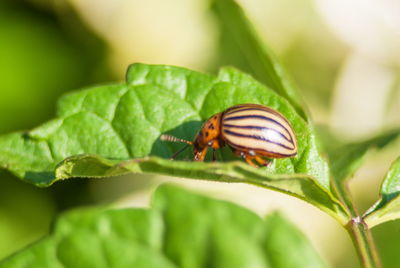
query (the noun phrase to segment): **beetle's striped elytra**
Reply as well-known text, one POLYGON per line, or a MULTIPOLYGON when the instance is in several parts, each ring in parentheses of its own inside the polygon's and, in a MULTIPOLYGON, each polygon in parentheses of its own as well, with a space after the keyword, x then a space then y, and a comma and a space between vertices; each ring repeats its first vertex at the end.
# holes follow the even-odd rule
POLYGON ((261 165, 267 166, 269 162, 261 157, 276 158, 294 157, 297 153, 297 145, 296 136, 290 123, 281 113, 269 107, 256 104, 239 104, 231 107, 220 113, 214 115, 207 120, 197 134, 193 142, 180 139, 167 135, 162 135, 160 139, 164 140, 188 143, 185 147, 176 153, 173 157, 174 158, 191 144, 194 148, 194 161, 203 161, 209 147, 213 149, 213 160, 215 160, 215 150, 227 145, 231 148, 236 155, 244 158, 247 163, 253 166, 258 167, 253 161, 254 160, 261 165))

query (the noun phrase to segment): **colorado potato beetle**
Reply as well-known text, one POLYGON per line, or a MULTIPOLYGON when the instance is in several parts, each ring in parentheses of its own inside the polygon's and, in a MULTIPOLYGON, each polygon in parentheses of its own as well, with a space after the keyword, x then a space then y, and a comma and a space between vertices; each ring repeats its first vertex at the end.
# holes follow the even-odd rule
POLYGON ((174 158, 192 144, 194 148, 194 155, 193 159, 196 161, 203 161, 209 147, 213 149, 213 160, 216 160, 215 150, 227 145, 231 148, 235 155, 244 158, 247 163, 255 167, 259 167, 252 161, 255 160, 259 165, 267 166, 270 162, 261 157, 276 158, 294 157, 297 153, 297 143, 294 131, 288 120, 279 112, 269 107, 256 104, 239 104, 231 107, 220 113, 215 114, 206 121, 196 136, 193 142, 181 139, 168 135, 163 135, 159 138, 166 141, 181 142, 188 144, 171 157, 174 158))

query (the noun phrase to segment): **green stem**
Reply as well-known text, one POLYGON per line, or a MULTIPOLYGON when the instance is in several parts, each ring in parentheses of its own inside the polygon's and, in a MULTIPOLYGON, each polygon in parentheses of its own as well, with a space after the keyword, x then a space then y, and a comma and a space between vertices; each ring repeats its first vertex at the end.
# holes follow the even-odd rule
POLYGON ((368 268, 376 268, 381 267, 380 259, 377 253, 376 247, 372 236, 370 230, 360 215, 359 215, 353 202, 349 191, 346 184, 342 183, 335 182, 334 186, 340 199, 341 199, 352 218, 345 227, 349 234, 357 250, 358 255, 361 261, 363 267, 368 268))

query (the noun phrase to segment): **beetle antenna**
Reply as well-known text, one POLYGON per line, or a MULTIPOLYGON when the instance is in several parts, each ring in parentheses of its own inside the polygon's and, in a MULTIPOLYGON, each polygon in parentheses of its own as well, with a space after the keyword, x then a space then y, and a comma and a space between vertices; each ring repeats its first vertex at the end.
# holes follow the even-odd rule
MULTIPOLYGON (((166 135, 164 134, 160 136, 160 139, 164 141, 177 142, 185 143, 189 145, 193 145, 193 142, 182 139, 169 135, 166 135)), ((186 149, 187 147, 188 146, 183 147, 186 149)))
POLYGON ((191 144, 188 144, 186 145, 181 149, 172 155, 170 159, 172 160, 176 158, 179 154, 186 150, 190 145, 191 144))
POLYGON ((176 157, 190 146, 193 145, 193 142, 182 139, 169 135, 161 135, 160 138, 160 140, 173 142, 177 142, 186 143, 186 145, 181 149, 175 153, 171 156, 171 159, 175 159, 176 157))

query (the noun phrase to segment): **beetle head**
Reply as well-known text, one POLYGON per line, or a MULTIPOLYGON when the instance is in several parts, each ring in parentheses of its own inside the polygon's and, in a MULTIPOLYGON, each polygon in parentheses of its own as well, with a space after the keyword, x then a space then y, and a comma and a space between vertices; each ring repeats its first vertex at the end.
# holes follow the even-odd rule
POLYGON ((222 147, 223 143, 220 137, 220 124, 222 113, 218 113, 210 118, 205 122, 196 136, 193 143, 194 149, 194 161, 203 161, 207 152, 208 146, 214 149, 218 149, 222 147))
POLYGON ((177 142, 186 143, 187 145, 177 152, 171 157, 173 159, 191 145, 193 145, 194 157, 194 161, 203 161, 206 155, 208 147, 210 147, 214 149, 218 149, 222 147, 224 143, 220 136, 220 122, 222 113, 218 113, 210 118, 205 122, 200 130, 197 134, 193 142, 185 140, 168 135, 161 135, 160 139, 173 142, 177 142))

